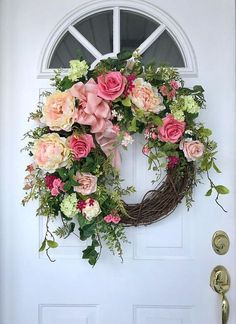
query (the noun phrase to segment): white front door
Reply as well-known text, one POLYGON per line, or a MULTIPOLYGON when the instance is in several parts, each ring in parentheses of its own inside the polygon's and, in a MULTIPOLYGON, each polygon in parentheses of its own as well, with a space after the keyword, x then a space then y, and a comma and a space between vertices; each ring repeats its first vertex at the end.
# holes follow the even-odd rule
MULTIPOLYGON (((236 229, 234 196, 235 192, 235 130, 234 37, 234 0, 173 1, 169 0, 135 1, 94 1, 72 0, 32 1, 2 0, 0 13, 1 23, 1 84, 0 88, 1 116, 1 195, 2 201, 0 219, 0 260, 1 264, 0 317, 1 324, 211 324, 221 324, 221 298, 209 287, 210 273, 216 265, 225 265, 231 276, 231 288, 227 295, 231 308, 228 324, 236 322, 236 264, 235 257, 236 229), (24 154, 20 154, 22 134, 28 129, 27 116, 35 107, 40 89, 51 87, 45 62, 49 57, 49 50, 54 44, 56 34, 62 34, 76 16, 80 16, 91 6, 91 12, 111 9, 114 5, 116 16, 120 10, 128 11, 132 9, 158 18, 178 40, 187 66, 183 71, 187 85, 202 84, 206 91, 207 110, 202 112, 200 117, 213 131, 215 139, 218 143, 218 164, 224 173, 211 175, 216 182, 222 182, 231 189, 231 195, 223 197, 222 202, 229 213, 223 213, 213 200, 204 196, 207 189, 206 179, 195 191, 193 206, 188 213, 183 202, 172 215, 158 223, 145 227, 127 229, 127 237, 132 242, 125 247, 123 263, 107 251, 103 251, 103 256, 93 269, 81 258, 82 244, 73 238, 60 242, 60 246, 55 252, 56 262, 51 264, 43 254, 39 256, 38 251, 42 233, 42 222, 34 216, 37 202, 24 208, 20 205, 25 166, 29 162, 24 154), (216 255, 211 246, 212 235, 218 230, 225 230, 231 242, 230 251, 224 256, 216 255), (44 45, 47 39, 47 49, 44 45)), ((141 160, 132 159, 131 154, 125 167, 133 170, 129 180, 138 187, 140 196, 146 174, 141 160)), ((119 28, 115 22, 114 51, 118 50, 119 28)), ((97 52, 90 48, 96 58, 97 52)))

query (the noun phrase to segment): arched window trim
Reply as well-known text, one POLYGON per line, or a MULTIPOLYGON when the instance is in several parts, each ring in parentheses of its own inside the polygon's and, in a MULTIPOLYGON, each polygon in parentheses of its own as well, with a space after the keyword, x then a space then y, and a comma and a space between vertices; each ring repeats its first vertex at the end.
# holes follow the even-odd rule
MULTIPOLYGON (((68 30, 71 33, 75 32, 74 25, 79 21, 93 14, 107 10, 114 10, 113 21, 114 35, 113 46, 114 52, 101 56, 104 58, 117 53, 120 51, 117 39, 120 39, 119 24, 119 10, 127 10, 145 15, 158 22, 160 25, 153 36, 157 38, 165 29, 169 32, 177 44, 181 52, 185 64, 185 68, 178 68, 178 70, 183 77, 194 77, 198 74, 196 57, 192 46, 187 36, 179 24, 165 12, 149 1, 131 0, 127 5, 127 1, 121 0, 110 1, 108 0, 98 0, 90 4, 85 4, 81 5, 65 16, 56 26, 49 36, 44 46, 39 60, 38 77, 47 79, 52 77, 54 74, 53 69, 49 69, 48 65, 51 59, 53 52, 61 38, 68 30)), ((141 49, 146 48, 144 42, 141 49)), ((101 57, 96 60, 93 65, 97 63, 101 57)))

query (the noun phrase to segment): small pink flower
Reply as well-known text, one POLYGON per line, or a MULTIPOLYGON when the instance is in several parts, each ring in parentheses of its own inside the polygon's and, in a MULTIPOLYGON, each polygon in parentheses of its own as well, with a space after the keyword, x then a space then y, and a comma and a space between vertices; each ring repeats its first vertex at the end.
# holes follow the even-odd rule
POLYGON ((178 90, 180 88, 180 84, 175 80, 171 80, 170 83, 171 87, 176 90, 178 90))
POLYGON ((108 215, 104 217, 104 221, 107 223, 111 223, 113 219, 113 215, 111 214, 108 215))
POLYGON ((50 190, 53 188, 53 183, 55 179, 56 179, 58 178, 54 175, 47 175, 44 180, 45 182, 46 187, 50 190))
POLYGON ((168 156, 168 161, 167 168, 169 169, 173 168, 178 165, 179 161, 179 158, 176 156, 168 156))
POLYGON ((112 72, 108 72, 107 74, 101 75, 97 78, 98 86, 98 96, 99 96, 104 99, 112 101, 119 97, 123 92, 126 84, 126 78, 118 71, 114 71, 112 72))
POLYGON ((111 223, 118 224, 120 222, 121 218, 119 216, 115 216, 111 214, 108 214, 108 215, 104 217, 104 221, 107 223, 111 223))
POLYGON ((63 181, 59 178, 57 178, 53 180, 51 192, 52 196, 56 196, 61 192, 59 191, 64 191, 63 186, 64 186, 64 182, 61 182, 63 181))
POLYGON ((149 147, 145 145, 142 150, 142 151, 144 155, 148 155, 150 151, 150 148, 149 147))
POLYGON ((185 130, 185 122, 176 120, 171 114, 169 114, 164 118, 162 119, 163 123, 163 125, 158 127, 158 136, 160 140, 164 142, 168 142, 175 143, 179 141, 183 134, 185 130))
POLYGON ((113 219, 112 220, 114 224, 118 224, 120 222, 121 218, 118 216, 113 216, 113 219))
POLYGON ((31 164, 26 167, 26 171, 29 171, 27 172, 32 173, 35 169, 34 165, 32 164, 31 164))
POLYGON ((160 88, 160 91, 163 96, 167 96, 168 92, 168 89, 166 85, 162 85, 160 88))
POLYGON ((136 76, 132 74, 126 77, 127 81, 127 84, 125 88, 124 95, 127 97, 132 91, 135 86, 134 83, 135 78, 136 80, 136 76))
POLYGON ((82 200, 78 202, 77 205, 77 209, 81 210, 79 211, 82 212, 85 207, 86 209, 86 204, 87 206, 86 201, 82 200))
POLYGON ((120 130, 120 129, 119 125, 114 125, 113 124, 112 129, 116 134, 119 134, 120 130))
POLYGON ((158 138, 158 134, 154 132, 152 132, 151 137, 154 141, 155 140, 158 138))
POLYGON ((90 206, 94 206, 95 200, 91 198, 88 200, 89 207, 90 206))
POLYGON ((90 152, 92 148, 95 148, 95 146, 92 135, 90 134, 87 134, 83 135, 73 135, 68 138, 68 145, 71 150, 72 153, 75 160, 79 160, 82 158, 87 157, 90 152))

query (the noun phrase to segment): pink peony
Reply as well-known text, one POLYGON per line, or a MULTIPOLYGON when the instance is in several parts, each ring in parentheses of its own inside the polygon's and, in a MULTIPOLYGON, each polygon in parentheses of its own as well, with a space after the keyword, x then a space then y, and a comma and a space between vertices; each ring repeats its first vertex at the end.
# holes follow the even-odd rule
POLYGON ((34 145, 32 151, 34 156, 34 160, 37 166, 41 169, 45 171, 51 173, 55 173, 56 169, 67 166, 69 162, 70 151, 67 145, 65 137, 61 137, 56 133, 48 133, 50 134, 45 134, 38 139, 35 140, 34 145))
POLYGON ((90 125, 92 133, 102 132, 104 129, 106 120, 110 118, 111 116, 110 108, 107 102, 105 102, 102 98, 98 97, 98 86, 94 80, 90 79, 86 84, 79 82, 72 86, 72 88, 68 91, 75 97, 79 99, 79 107, 76 119, 76 122, 83 125, 90 125))
POLYGON ((152 112, 156 114, 165 109, 165 107, 163 104, 163 99, 161 95, 159 94, 157 89, 153 87, 152 86, 151 84, 145 81, 141 78, 137 78, 134 82, 134 88, 133 88, 131 93, 129 96, 133 104, 138 108, 143 110, 147 112, 152 112))
POLYGON ((84 135, 74 135, 70 136, 67 140, 68 142, 68 146, 70 149, 72 153, 75 160, 79 160, 82 158, 87 157, 90 152, 92 148, 95 148, 94 141, 93 143, 93 138, 91 134, 86 134, 84 135))
POLYGON ((116 71, 114 72, 110 72, 106 74, 102 75, 97 78, 98 86, 98 96, 99 96, 104 99, 112 101, 119 97, 123 92, 125 88, 126 83, 126 79, 120 72, 116 71))
POLYGON ((79 186, 75 186, 74 189, 74 191, 81 193, 83 195, 88 195, 92 193, 96 192, 97 188, 97 177, 89 173, 80 173, 79 170, 76 174, 76 178, 75 180, 79 182, 79 186))
POLYGON ((187 160, 188 161, 195 161, 200 158, 201 158, 204 152, 204 144, 197 140, 187 139, 180 142, 180 149, 182 149, 187 160))
POLYGON ((179 141, 183 134, 185 130, 185 122, 176 120, 171 114, 169 114, 164 118, 162 119, 163 123, 163 125, 158 127, 158 136, 160 140, 164 142, 168 142, 175 143, 179 141))
POLYGON ((42 109, 43 118, 41 118, 41 122, 46 124, 51 130, 58 131, 63 130, 70 131, 72 126, 75 121, 76 113, 74 98, 72 96, 69 92, 63 92, 57 91, 48 97, 45 104, 42 109))

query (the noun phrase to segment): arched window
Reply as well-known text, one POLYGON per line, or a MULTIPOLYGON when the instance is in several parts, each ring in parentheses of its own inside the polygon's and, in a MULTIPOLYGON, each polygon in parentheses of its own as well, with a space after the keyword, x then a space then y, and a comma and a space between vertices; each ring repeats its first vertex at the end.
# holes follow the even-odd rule
POLYGON ((115 1, 121 6, 111 6, 111 2, 105 0, 101 5, 101 1, 94 2, 92 7, 87 6, 67 16, 51 36, 46 44, 41 63, 40 75, 49 74, 56 68, 68 68, 69 60, 81 58, 85 59, 94 66, 102 59, 110 56, 115 57, 117 53, 124 50, 133 51, 138 48, 143 57, 145 63, 150 62, 154 62, 158 64, 168 64, 177 68, 186 75, 192 75, 197 73, 196 64, 192 48, 186 36, 174 20, 146 1, 132 1, 132 7, 124 5, 124 1, 115 1))

